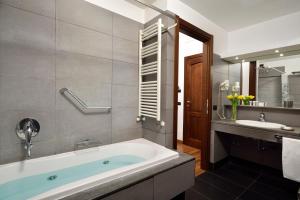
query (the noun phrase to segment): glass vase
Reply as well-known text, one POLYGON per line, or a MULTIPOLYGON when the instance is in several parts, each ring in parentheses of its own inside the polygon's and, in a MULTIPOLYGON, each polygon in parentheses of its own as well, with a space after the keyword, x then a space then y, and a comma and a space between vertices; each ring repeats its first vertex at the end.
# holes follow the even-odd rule
POLYGON ((237 120, 237 110, 238 102, 232 102, 232 111, 231 115, 232 113, 231 120, 235 120, 233 121, 237 120))
POLYGON ((243 100, 243 105, 250 105, 250 100, 243 100))

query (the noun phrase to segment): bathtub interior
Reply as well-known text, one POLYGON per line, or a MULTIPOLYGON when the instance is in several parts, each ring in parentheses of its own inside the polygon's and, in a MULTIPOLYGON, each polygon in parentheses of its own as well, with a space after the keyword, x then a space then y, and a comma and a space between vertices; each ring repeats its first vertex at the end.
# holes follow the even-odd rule
POLYGON ((146 164, 154 163, 158 161, 160 162, 169 158, 174 158, 179 154, 160 145, 154 143, 142 138, 139 139, 123 142, 81 150, 66 153, 45 157, 18 162, 2 165, 0 165, 0 185, 7 182, 26 177, 31 176, 38 174, 47 173, 91 162, 119 155, 134 155, 142 158, 146 160, 141 163, 135 164, 131 167, 139 167, 146 164))

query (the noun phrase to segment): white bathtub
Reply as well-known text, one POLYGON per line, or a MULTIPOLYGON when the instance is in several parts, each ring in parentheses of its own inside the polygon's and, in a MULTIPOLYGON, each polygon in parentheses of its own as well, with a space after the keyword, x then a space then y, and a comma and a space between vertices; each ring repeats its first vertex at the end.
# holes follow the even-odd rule
POLYGON ((12 181, 26 177, 47 173, 62 169, 80 165, 114 156, 122 155, 126 154, 141 157, 145 160, 142 162, 119 168, 108 171, 66 184, 37 195, 30 199, 56 199, 64 197, 94 186, 97 186, 110 181, 136 172, 170 160, 178 157, 178 153, 162 146, 141 138, 134 140, 108 145, 71 152, 45 157, 2 165, 0 165, 0 185, 12 181))

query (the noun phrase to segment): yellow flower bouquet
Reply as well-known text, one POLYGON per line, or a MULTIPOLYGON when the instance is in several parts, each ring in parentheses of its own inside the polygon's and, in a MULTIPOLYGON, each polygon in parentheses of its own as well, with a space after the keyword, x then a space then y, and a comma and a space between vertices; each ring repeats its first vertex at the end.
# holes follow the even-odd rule
POLYGON ((243 105, 250 105, 250 101, 254 99, 256 97, 252 95, 247 95, 243 96, 242 102, 243 100, 243 105))
POLYGON ((239 102, 244 99, 244 96, 242 95, 238 95, 237 93, 233 93, 235 94, 229 95, 228 94, 227 98, 230 102, 231 100, 232 107, 232 111, 231 115, 232 114, 231 118, 232 120, 236 120, 237 118, 237 107, 239 102))

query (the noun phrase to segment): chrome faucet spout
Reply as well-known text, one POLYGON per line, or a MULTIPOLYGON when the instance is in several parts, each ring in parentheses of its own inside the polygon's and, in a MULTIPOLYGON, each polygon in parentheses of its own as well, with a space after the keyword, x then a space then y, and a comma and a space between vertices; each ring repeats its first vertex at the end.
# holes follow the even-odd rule
POLYGON ((24 147, 26 151, 26 157, 29 158, 31 157, 31 153, 32 143, 30 142, 31 143, 26 142, 24 147))
POLYGON ((27 118, 22 120, 21 120, 17 126, 17 135, 24 143, 24 148, 26 151, 26 158, 30 158, 31 156, 32 142, 32 138, 36 136, 39 132, 40 128, 40 126, 36 119, 35 121, 34 119, 27 118))
POLYGON ((29 159, 31 156, 32 140, 32 132, 28 131, 29 132, 25 132, 26 139, 25 141, 25 145, 24 147, 26 151, 26 155, 29 159))

